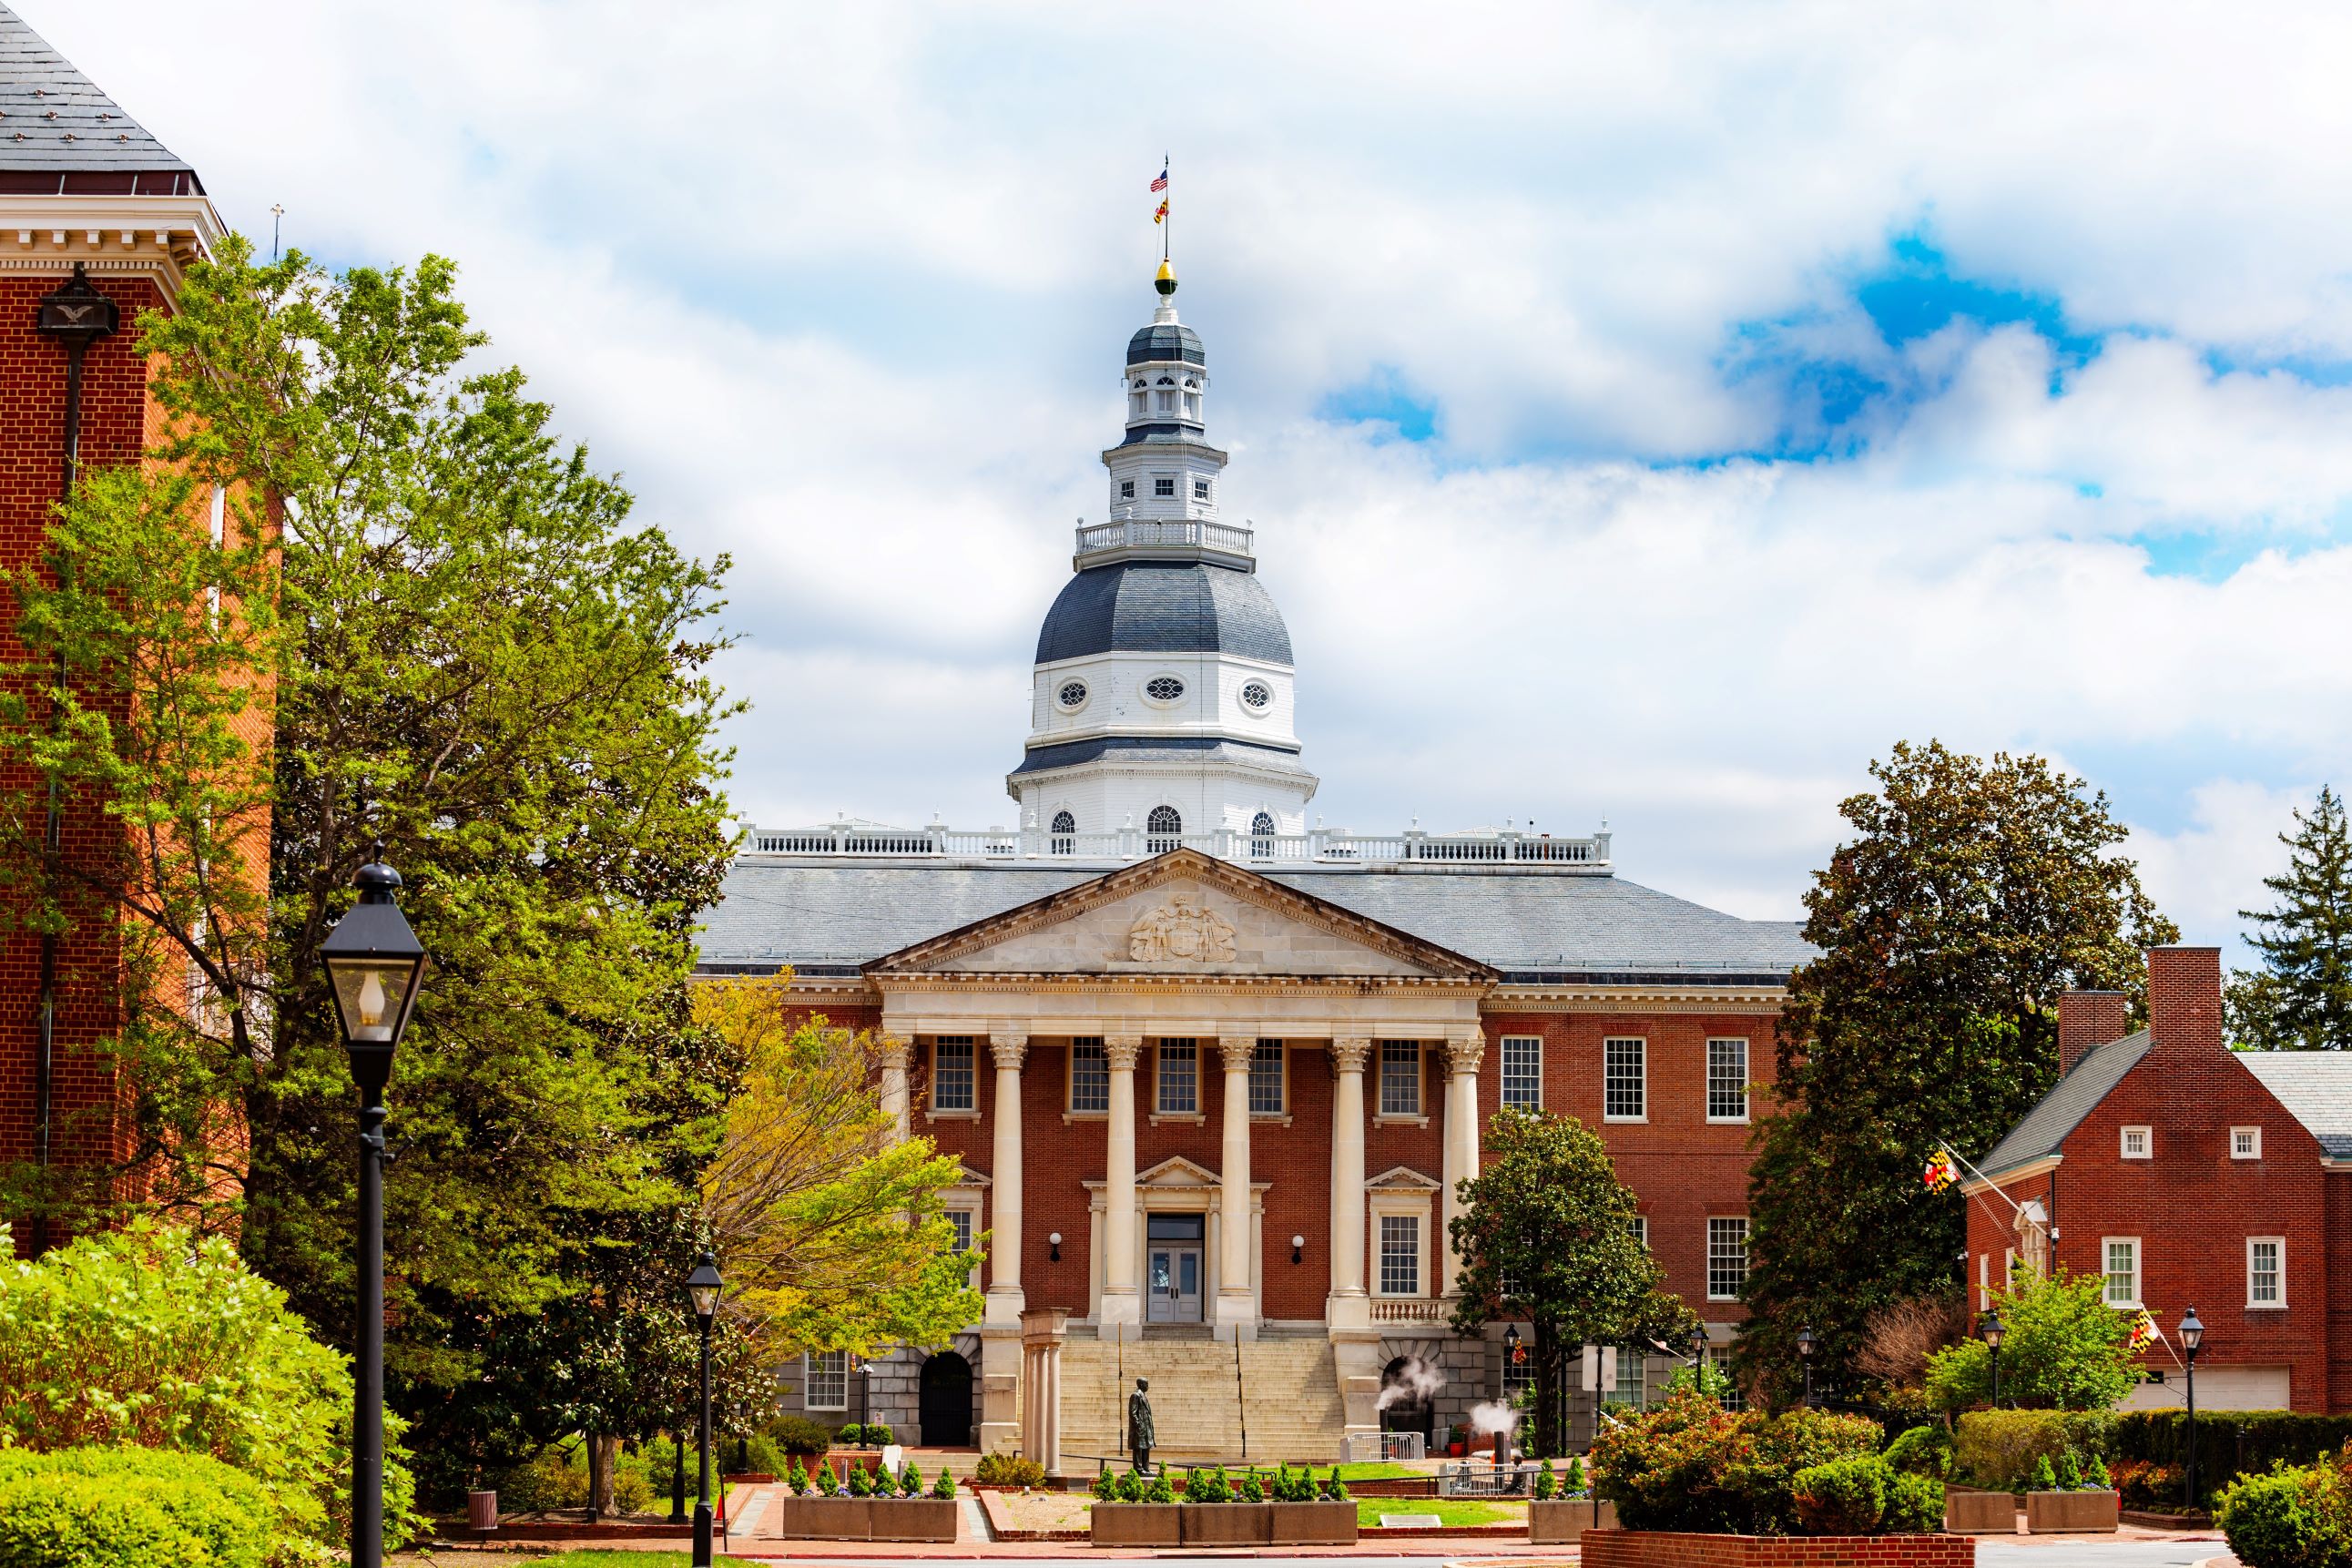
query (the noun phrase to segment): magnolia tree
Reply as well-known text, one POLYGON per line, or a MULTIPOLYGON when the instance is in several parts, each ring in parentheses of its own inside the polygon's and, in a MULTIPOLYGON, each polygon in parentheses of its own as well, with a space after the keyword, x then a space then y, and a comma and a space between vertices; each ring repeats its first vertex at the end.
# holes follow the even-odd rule
POLYGON ((1480 1173, 1456 1185, 1464 1208, 1453 1222, 1452 1239, 1463 1260, 1454 1327, 1475 1337, 1496 1319, 1530 1323, 1537 1449, 1547 1454, 1561 1451, 1565 1434, 1565 1363, 1585 1344, 1679 1343, 1688 1340, 1695 1320, 1678 1298, 1663 1289, 1664 1271, 1635 1231, 1635 1195, 1620 1181, 1602 1141, 1577 1119, 1511 1109, 1499 1113, 1488 1123, 1480 1173))

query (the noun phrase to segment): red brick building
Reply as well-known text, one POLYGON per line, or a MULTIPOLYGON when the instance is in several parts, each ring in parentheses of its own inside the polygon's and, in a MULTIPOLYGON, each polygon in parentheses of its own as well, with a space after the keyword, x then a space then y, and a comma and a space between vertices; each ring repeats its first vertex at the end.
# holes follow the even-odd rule
MULTIPOLYGON (((1123 439, 1107 451, 1108 521, 1078 527, 1071 574, 1043 617, 1023 758, 1006 781, 1022 825, 977 832, 849 821, 752 832, 704 933, 705 973, 791 973, 807 1010, 898 1043, 885 1085, 901 1123, 962 1162, 949 1213, 967 1233, 988 1232, 984 1321, 936 1355, 908 1350, 856 1373, 838 1356, 808 1356, 782 1370, 787 1403, 829 1419, 872 1415, 933 1442, 1013 1443, 1027 1390, 1021 1313, 1050 1305, 1073 1316, 1060 1381, 1063 1453, 1110 1456, 1131 1378, 1150 1377, 1163 1449, 1181 1454, 1328 1459, 1379 1427, 1441 1430, 1514 1387, 1498 1322, 1466 1337, 1452 1329, 1454 1184, 1477 1171, 1486 1121, 1506 1102, 1574 1114, 1601 1131, 1639 1200, 1646 1240, 1720 1346, 1743 1317, 1749 1126, 1769 1088, 1773 1033, 1790 969, 1809 952, 1793 924, 1738 920, 1619 878, 1608 832, 1568 837, 1520 827, 1365 835, 1309 826, 1289 635, 1256 570, 1256 531, 1219 521, 1224 454, 1206 441, 1204 346, 1174 315, 1172 269, 1162 267, 1155 318, 1126 345, 1123 439)), ((1671 1369, 1669 1356, 1629 1346, 1611 1384, 1579 1395, 1584 1423, 1601 1396, 1640 1401, 1671 1369)))
MULTIPOLYGON (((219 238, 223 229, 195 173, 0 5, 0 566, 16 571, 39 559, 52 509, 66 489, 70 466, 138 463, 155 429, 146 357, 134 324, 140 310, 170 306, 184 268, 219 238)), ((66 933, 45 937, 0 921, 0 1164, 31 1184, 67 1168, 110 1164, 123 1158, 125 1088, 104 1048, 121 1024, 121 936, 107 907, 83 907, 66 933)), ((69 798, 60 802, 53 831, 61 857, 90 853, 109 829, 96 812, 69 798)), ((22 661, 13 608, 0 614, 0 661, 22 661)), ((55 1238, 42 1219, 17 1226, 17 1247, 33 1248, 55 1238)), ((52 829, 45 805, 16 829, 45 837, 52 829)), ((0 780, 12 795, 26 786, 23 774, 0 780)), ((37 715, 43 682, 31 682, 37 715)))
MULTIPOLYGON (((2181 1316, 2192 1306, 2207 1330, 2197 1368, 2200 1407, 2352 1410, 2352 1291, 2342 1271, 2352 1263, 2352 1058, 2324 1052, 2233 1053, 2223 1045, 2219 950, 2182 947, 2150 952, 2148 1027, 2127 1035, 2125 998, 2116 993, 2074 993, 2061 998, 2062 1081, 1983 1161, 1969 1183, 1969 1274, 1979 1300, 2021 1268, 2049 1263, 2107 1278, 2107 1300, 2120 1310, 2147 1309, 2174 1346, 2181 1316)), ((2159 1343, 2140 1358, 2156 1378, 2133 1392, 2130 1407, 2178 1407, 2184 1395, 2173 1352, 2159 1343)))

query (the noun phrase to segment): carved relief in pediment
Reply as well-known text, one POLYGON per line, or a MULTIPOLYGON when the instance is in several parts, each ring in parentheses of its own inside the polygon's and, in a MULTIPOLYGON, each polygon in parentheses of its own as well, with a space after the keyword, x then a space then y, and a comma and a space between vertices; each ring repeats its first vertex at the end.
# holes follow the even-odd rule
POLYGON ((1131 963, 1150 964, 1176 963, 1231 963, 1236 961, 1235 927, 1213 909, 1193 903, 1186 892, 1173 892, 1167 902, 1139 916, 1128 931, 1127 956, 1131 963))

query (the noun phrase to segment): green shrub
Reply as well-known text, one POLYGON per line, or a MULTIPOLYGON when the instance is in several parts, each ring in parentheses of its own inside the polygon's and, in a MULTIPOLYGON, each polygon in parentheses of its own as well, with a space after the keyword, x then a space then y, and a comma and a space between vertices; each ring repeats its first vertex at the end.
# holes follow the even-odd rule
POLYGON ((1088 1489, 1091 1496, 1098 1502, 1118 1501, 1118 1478, 1105 1465, 1101 1465, 1088 1489))
POLYGON ((1863 1454, 1799 1470, 1792 1479, 1792 1498, 1797 1521, 1803 1533, 1817 1535, 1866 1535, 1878 1531, 1895 1472, 1876 1454, 1863 1454))
POLYGON ((2083 1483, 2083 1472, 2080 1461, 2072 1447, 2061 1450, 2052 1468, 2057 1489, 2063 1490, 2080 1489, 2083 1483))
POLYGON ((1801 1409, 1769 1418, 1758 1413, 1732 1413, 1693 1388, 1674 1389, 1661 1405, 1603 1430, 1591 1447, 1599 1496, 1618 1505, 1620 1520, 1627 1529, 1784 1534, 1796 1526, 1792 1485, 1797 1472, 1834 1460, 1875 1452, 1880 1433, 1876 1425, 1864 1418, 1801 1409))
POLYGON ((753 1433, 744 1444, 744 1457, 749 1472, 776 1476, 782 1474, 787 1452, 764 1433, 753 1433))
POLYGON ((2269 1474, 2242 1478, 2221 1489, 2216 1500, 2215 1517, 2233 1554, 2249 1568, 2339 1568, 2352 1558, 2352 1531, 2344 1477, 2335 1465, 2324 1463, 2300 1468, 2277 1465, 2269 1474))
POLYGON ((530 1512, 585 1507, 588 1496, 588 1478, 584 1465, 573 1462, 576 1456, 567 1452, 567 1444, 551 1444, 520 1464, 488 1477, 491 1487, 499 1492, 501 1510, 530 1512))
POLYGON ((828 1497, 840 1496, 841 1489, 833 1467, 828 1463, 814 1468, 815 1489, 819 1495, 828 1497))
POLYGON ((761 1430, 780 1450, 788 1455, 818 1456, 829 1452, 834 1441, 832 1433, 821 1424, 803 1415, 785 1414, 772 1418, 761 1430))
POLYGON ((1296 1468, 1285 1463, 1279 1467, 1274 1479, 1272 1492, 1274 1500, 1295 1503, 1315 1501, 1317 1490, 1311 1470, 1304 1468, 1296 1468))
POLYGON ((1340 1475, 1339 1467, 1335 1464, 1328 1478, 1322 1485, 1321 1495, 1324 1500, 1342 1501, 1350 1500, 1350 1494, 1340 1475))
POLYGON ((992 1453, 982 1457, 975 1468, 974 1479, 976 1483, 1003 1487, 1031 1488, 1041 1486, 1045 1480, 1044 1468, 1037 1461, 1008 1454, 992 1453))
MULTIPOLYGON (((2000 1392, 2002 1404, 2023 1406, 2104 1412, 2126 1394, 2140 1377, 2129 1344, 2126 1320, 2105 1303, 2103 1274, 2074 1275, 2061 1268, 2048 1276, 2024 1276, 2013 1291, 1994 1291, 1993 1301, 2008 1330, 2000 1359, 2000 1392)), ((1925 1386, 1929 1401, 1940 1409, 1958 1412, 1990 1401, 1991 1356, 1983 1341, 1972 1339, 1935 1353, 1927 1362, 1925 1386)))
POLYGON ((1954 1451, 1955 1472, 1965 1479, 1991 1489, 2023 1490, 2037 1479, 2039 1461, 2047 1459, 2054 1466, 2057 1456, 2070 1448, 2080 1454, 2104 1454, 2112 1447, 2116 1423, 2112 1413, 2044 1410, 1971 1411, 1959 1416, 1954 1451))
POLYGON ((1558 1480, 1549 1459, 1546 1458, 1540 1464, 1535 1479, 1533 1496, 1536 1500, 1550 1500, 1556 1497, 1558 1489, 1558 1480))
MULTIPOLYGON (((272 1510, 270 1557, 278 1564, 326 1560, 349 1546, 348 1427, 354 1386, 343 1355, 313 1339, 279 1289, 246 1270, 230 1243, 140 1219, 121 1229, 81 1237, 35 1260, 14 1260, 8 1227, 0 1224, 0 1447, 40 1450, 124 1446, 184 1451, 216 1458, 258 1481, 272 1510)), ((386 1415, 385 1542, 395 1547, 414 1533, 414 1484, 398 1437, 405 1424, 386 1415)))
POLYGON ((2114 1489, 2114 1483, 2109 1469, 2103 1458, 2094 1453, 2083 1471, 2082 1484, 2086 1487, 2103 1490, 2114 1489))
POLYGON ((923 1481, 919 1467, 910 1460, 903 1464, 898 1479, 899 1495, 909 1498, 921 1496, 923 1481))
POLYGON ((2057 1489, 2058 1485, 2055 1468, 2049 1455, 2045 1453, 2036 1457, 2030 1480, 2031 1490, 2046 1491, 2057 1489))
POLYGON ((1899 1472, 1893 1475, 1879 1531, 1884 1533, 1932 1533, 1942 1531, 1945 1514, 1945 1491, 1940 1479, 1926 1474, 1899 1472))
POLYGON ((1953 1446, 1949 1433, 1938 1423, 1906 1428, 1890 1442, 1881 1457, 1898 1473, 1927 1475, 1939 1479, 1949 1475, 1952 1464, 1953 1446))
POLYGON ((1233 1489, 1223 1466, 1209 1466, 1188 1470, 1183 1500, 1188 1502, 1204 1504, 1221 1504, 1234 1500, 1233 1489))
POLYGON ((1116 1486, 1117 1501, 1131 1503, 1139 1503, 1149 1500, 1153 1488, 1150 1478, 1130 1468, 1118 1478, 1116 1486))
POLYGON ((1562 1483, 1562 1490, 1565 1495, 1572 1496, 1582 1495, 1590 1489, 1583 1462, 1581 1457, 1570 1457, 1569 1467, 1562 1483))
POLYGON ((930 1489, 930 1497, 941 1500, 951 1500, 957 1495, 956 1483, 951 1472, 943 1466, 930 1489))
POLYGON ((656 1495, 643 1468, 634 1466, 616 1466, 613 1477, 613 1506, 616 1514, 644 1513, 651 1505, 656 1495))
POLYGON ((784 1476, 784 1482, 794 1496, 806 1495, 812 1483, 796 1460, 788 1468, 784 1476))
POLYGON ((1177 1500, 1171 1479, 1166 1466, 1162 1465, 1152 1475, 1140 1500, 1162 1504, 1173 1503, 1177 1500))
POLYGON ((846 1481, 846 1494, 853 1498, 867 1498, 873 1494, 873 1485, 870 1474, 865 1466, 853 1459, 848 1468, 846 1481))
MULTIPOLYGON (((2264 1475, 2276 1464, 2305 1465, 2320 1453, 2334 1455, 2352 1439, 2352 1415, 2324 1415, 2282 1411, 2200 1410, 2196 1426, 2199 1481, 2203 1501, 2239 1474, 2264 1475)), ((2151 1501, 2176 1506, 2183 1500, 2182 1482, 2188 1454, 2188 1425, 2184 1410, 2131 1412, 2117 1418, 2112 1452, 2117 1458, 2162 1468, 2162 1473, 2146 1483, 2151 1501)))
POLYGON ((867 1445, 873 1447, 881 1447, 894 1444, 897 1440, 893 1427, 885 1423, 868 1422, 864 1425, 865 1440, 867 1445))
POLYGON ((1233 1483, 1234 1500, 1248 1503, 1267 1501, 1263 1482, 1255 1470, 1252 1468, 1233 1483))
POLYGON ((279 1512, 252 1477, 201 1454, 142 1448, 88 1446, 41 1453, 0 1449, 0 1568, 152 1568, 186 1563, 209 1568, 260 1568, 271 1559, 271 1537, 279 1512))

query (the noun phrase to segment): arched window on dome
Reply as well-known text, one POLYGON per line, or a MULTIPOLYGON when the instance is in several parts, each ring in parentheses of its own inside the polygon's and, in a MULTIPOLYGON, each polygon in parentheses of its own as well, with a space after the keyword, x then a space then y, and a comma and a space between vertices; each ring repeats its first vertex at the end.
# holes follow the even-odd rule
POLYGON ((1074 815, 1066 810, 1055 813, 1051 826, 1052 838, 1051 852, 1057 855, 1070 855, 1076 852, 1075 834, 1076 826, 1074 815))
POLYGON ((1169 852, 1180 847, 1182 829, 1181 814, 1172 806, 1161 805, 1151 809, 1147 820, 1147 851, 1155 855, 1169 852))
POLYGON ((1275 853, 1274 836, 1276 832, 1276 824, 1270 814, 1261 811, 1255 816, 1251 827, 1253 858, 1271 858, 1275 853))

